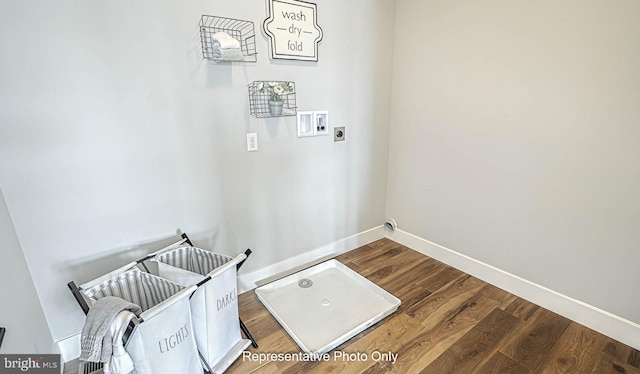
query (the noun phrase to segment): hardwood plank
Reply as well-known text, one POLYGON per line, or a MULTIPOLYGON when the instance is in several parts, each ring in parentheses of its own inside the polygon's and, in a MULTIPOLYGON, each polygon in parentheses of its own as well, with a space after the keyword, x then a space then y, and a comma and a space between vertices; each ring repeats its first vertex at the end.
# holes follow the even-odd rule
POLYGON ((494 300, 499 303, 498 308, 503 310, 510 305, 512 305, 517 296, 514 295, 507 292, 502 289, 497 287, 490 284, 486 284, 481 291, 483 296, 492 298, 494 300))
POLYGON ((421 287, 416 287, 412 285, 409 285, 406 290, 401 290, 401 292, 396 293, 392 293, 401 300, 401 304, 398 309, 398 313, 404 312, 413 305, 431 295, 431 292, 421 287))
POLYGON ((374 351, 381 352, 398 352, 402 343, 411 340, 414 336, 420 332, 421 326, 405 314, 395 314, 367 334, 358 339, 354 339, 347 345, 332 352, 355 353, 367 354, 367 360, 346 360, 342 357, 322 363, 321 367, 317 367, 311 363, 305 362, 296 363, 283 372, 286 374, 293 374, 311 372, 360 373, 368 369, 377 362, 372 359, 372 354, 374 351))
POLYGON ((280 370, 278 369, 277 365, 271 362, 261 366, 250 372, 250 374, 282 374, 280 370))
MULTIPOLYGON (((397 361, 393 366, 393 372, 408 373, 418 372, 427 366, 490 313, 500 305, 500 293, 490 294, 498 289, 494 287, 485 288, 487 284, 477 289, 462 301, 454 301, 450 304, 442 303, 439 308, 432 310, 429 322, 424 330, 410 341, 405 342, 398 351, 399 355, 397 361)), ((448 289, 452 292, 458 291, 454 288, 448 289)), ((425 326, 425 320, 420 324, 425 326)), ((447 300, 446 293, 444 299, 447 300)))
POLYGON ((640 352, 613 339, 607 337, 607 342, 603 351, 620 361, 628 364, 637 368, 640 368, 640 352))
POLYGON ((381 363, 382 362, 377 362, 363 372, 361 373, 364 374, 381 374, 390 372, 393 368, 387 362, 381 363))
POLYGON ((510 339, 500 351, 504 354, 535 372, 570 324, 569 320, 554 313, 542 308, 538 308, 533 314, 529 320, 523 321, 520 325, 511 335, 510 339))
POLYGON ((415 280, 421 278, 425 272, 430 272, 441 265, 434 260, 425 258, 399 266, 396 270, 388 276, 379 280, 375 280, 375 278, 371 276, 367 278, 372 281, 389 292, 400 298, 412 288, 417 287, 424 288, 416 283, 415 280))
POLYGON ((639 374, 640 374, 640 369, 622 361, 621 361, 605 352, 603 352, 600 356, 592 372, 593 374, 612 373, 639 374))
POLYGON ((488 373, 511 374, 530 374, 531 372, 529 369, 520 364, 506 356, 500 352, 495 352, 489 359, 478 371, 480 373, 488 373))
MULTIPOLYGON (((355 258, 351 261, 367 271, 372 271, 378 268, 378 266, 383 266, 386 262, 394 259, 405 252, 409 251, 407 248, 400 245, 397 245, 390 248, 380 249, 373 251, 367 256, 363 256, 359 258, 355 258)), ((407 256, 401 256, 403 258, 407 256)))
POLYGON ((540 308, 539 306, 521 298, 516 298, 511 305, 504 309, 506 312, 511 314, 525 321, 527 321, 533 314, 536 310, 540 308))
POLYGON ((422 278, 417 278, 416 285, 421 286, 432 292, 432 293, 438 290, 457 278, 464 274, 464 273, 456 269, 441 263, 439 266, 428 273, 424 274, 422 278))
POLYGON ((586 328, 576 323, 571 323, 554 347, 549 353, 546 359, 541 365, 537 372, 542 373, 588 373, 592 371, 607 341, 606 337, 592 330, 586 328))
POLYGON ((251 320, 263 318, 264 312, 268 312, 264 307, 253 290, 240 294, 238 299, 239 311, 240 318, 241 318, 246 322, 251 320))
MULTIPOLYGON (((384 282, 387 279, 393 279, 396 273, 408 271, 410 267, 415 266, 416 263, 427 263, 428 260, 416 252, 407 250, 402 256, 396 256, 391 258, 387 258, 376 263, 372 263, 365 269, 361 273, 364 277, 377 284, 384 282)), ((362 266, 361 264, 357 264, 358 266, 362 266)))
POLYGON ((374 249, 381 248, 385 249, 383 248, 389 249, 397 246, 401 246, 408 249, 408 247, 402 245, 388 238, 383 238, 368 244, 366 245, 374 249))
POLYGON ((394 255, 407 249, 407 248, 397 243, 387 240, 379 243, 377 242, 371 243, 354 250, 342 254, 336 257, 336 259, 346 265, 349 264, 355 264, 361 267, 365 264, 364 268, 374 258, 382 259, 383 258, 393 257, 394 255))
POLYGON ((345 265, 365 262, 371 258, 386 253, 384 252, 392 251, 396 248, 403 249, 401 248, 406 248, 397 243, 391 241, 387 239, 383 239, 358 248, 340 255, 335 258, 340 261, 345 265))
POLYGON ((460 374, 476 372, 478 367, 482 366, 494 353, 498 351, 500 342, 517 326, 519 320, 510 314, 496 308, 442 354, 421 372, 426 373, 453 373, 460 374))
POLYGON ((463 274, 426 298, 418 301, 406 309, 407 314, 411 317, 421 321, 426 328, 430 328, 453 310, 457 310, 471 296, 477 292, 486 284, 478 279, 465 274, 463 274))
POLYGON ((256 318, 252 318, 248 320, 243 319, 243 321, 254 338, 258 341, 270 335, 278 332, 283 329, 277 320, 265 309, 258 314, 256 314, 256 318))

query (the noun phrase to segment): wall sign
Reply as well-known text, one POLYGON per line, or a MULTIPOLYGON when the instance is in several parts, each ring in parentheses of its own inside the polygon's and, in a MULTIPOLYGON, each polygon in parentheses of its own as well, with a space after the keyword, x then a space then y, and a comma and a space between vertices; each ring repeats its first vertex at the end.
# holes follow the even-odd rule
POLYGON ((323 34, 322 30, 317 23, 317 9, 316 4, 298 0, 269 0, 269 17, 264 21, 263 26, 265 32, 270 39, 271 58, 278 59, 312 61, 318 61, 318 43, 322 40, 323 34))

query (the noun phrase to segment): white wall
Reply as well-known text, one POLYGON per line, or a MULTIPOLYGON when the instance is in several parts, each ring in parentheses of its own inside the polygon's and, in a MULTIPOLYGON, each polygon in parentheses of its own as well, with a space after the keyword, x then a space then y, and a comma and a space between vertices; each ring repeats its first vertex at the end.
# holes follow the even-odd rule
POLYGON ((640 299, 635 297, 640 279, 640 230, 640 146, 640 69, 640 2, 633 0, 608 1, 555 1, 467 0, 451 1, 397 0, 387 204, 387 216, 395 218, 401 229, 636 323, 640 323, 640 299))
POLYGON ((4 354, 11 353, 52 353, 53 347, 53 341, 21 248, 19 243, 1 190, 0 191, 0 247, 2 251, 2 260, 0 266, 0 326, 7 329, 0 353, 4 354))
POLYGON ((260 24, 266 16, 266 3, 261 0, 225 1, 58 1, 22 0, 0 4, 0 183, 54 339, 58 340, 80 331, 83 315, 66 288, 67 280, 86 281, 143 254, 150 246, 168 243, 178 229, 190 233, 196 244, 232 255, 250 246, 255 253, 242 270, 246 273, 380 225, 384 220, 388 127, 390 100, 394 2, 382 0, 318 1, 318 21, 324 32, 318 63, 270 61, 260 24), (296 139, 295 119, 256 119, 249 116, 247 83, 264 79, 296 81, 298 110, 329 110, 331 125, 346 125, 346 142, 334 144, 329 137, 296 139), (252 20, 256 24, 258 64, 214 64, 201 60, 198 23, 202 13, 252 20), (258 132, 260 150, 254 154, 246 151, 246 132, 258 132))

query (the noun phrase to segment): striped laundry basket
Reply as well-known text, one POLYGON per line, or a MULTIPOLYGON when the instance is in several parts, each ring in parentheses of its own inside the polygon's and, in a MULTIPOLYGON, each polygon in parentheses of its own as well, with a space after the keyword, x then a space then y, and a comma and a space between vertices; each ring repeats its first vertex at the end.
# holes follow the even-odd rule
POLYGON ((196 343, 199 350, 210 367, 212 373, 222 373, 234 362, 251 343, 250 339, 241 339, 237 298, 237 265, 248 257, 243 253, 233 258, 218 254, 189 245, 166 248, 155 253, 151 261, 157 262, 159 275, 184 286, 199 285, 190 300, 194 326, 196 343))
POLYGON ((125 350, 130 356, 134 365, 134 374, 157 374, 170 373, 203 374, 203 368, 196 345, 189 300, 189 296, 196 290, 196 286, 187 287, 139 270, 134 262, 80 286, 79 291, 92 303, 106 296, 115 296, 141 306, 142 312, 139 316, 133 316, 134 328, 125 345, 125 350))

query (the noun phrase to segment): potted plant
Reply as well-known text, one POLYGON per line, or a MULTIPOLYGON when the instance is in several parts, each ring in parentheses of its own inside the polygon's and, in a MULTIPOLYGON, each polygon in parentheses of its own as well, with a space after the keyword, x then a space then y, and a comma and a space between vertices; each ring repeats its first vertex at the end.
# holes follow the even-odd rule
POLYGON ((272 116, 281 116, 284 102, 283 97, 284 94, 294 91, 294 82, 282 82, 271 81, 267 82, 259 82, 258 87, 259 92, 269 94, 269 109, 272 116))

